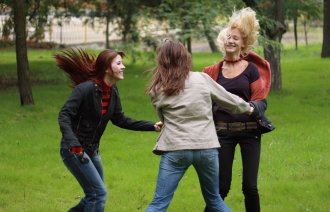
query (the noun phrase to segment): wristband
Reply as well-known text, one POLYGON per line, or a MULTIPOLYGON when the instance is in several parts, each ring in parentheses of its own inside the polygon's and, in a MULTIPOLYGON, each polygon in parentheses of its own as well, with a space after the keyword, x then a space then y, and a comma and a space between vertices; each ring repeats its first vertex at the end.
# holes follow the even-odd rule
POLYGON ((74 153, 79 153, 77 154, 83 153, 83 147, 81 146, 75 146, 71 148, 71 152, 74 153))

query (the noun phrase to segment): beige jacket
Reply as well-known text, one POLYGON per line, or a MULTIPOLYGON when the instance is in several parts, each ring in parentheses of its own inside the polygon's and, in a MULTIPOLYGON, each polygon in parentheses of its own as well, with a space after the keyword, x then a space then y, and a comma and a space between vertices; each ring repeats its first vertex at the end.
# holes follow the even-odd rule
POLYGON ((243 113, 248 112, 250 108, 249 104, 239 97, 228 92, 205 73, 195 72, 191 72, 185 83, 185 88, 180 94, 173 96, 165 96, 162 92, 155 94, 150 94, 152 103, 161 120, 163 123, 163 127, 158 138, 156 146, 154 148, 154 153, 158 154, 164 151, 171 151, 189 149, 199 149, 220 148, 213 119, 212 110, 212 103, 214 102, 220 106, 229 110, 233 113, 243 113))

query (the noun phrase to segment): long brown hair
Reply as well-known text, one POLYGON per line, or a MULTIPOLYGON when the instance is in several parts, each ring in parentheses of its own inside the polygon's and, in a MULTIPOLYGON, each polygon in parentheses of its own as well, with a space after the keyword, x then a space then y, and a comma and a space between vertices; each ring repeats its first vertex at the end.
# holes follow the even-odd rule
POLYGON ((88 80, 103 80, 104 76, 107 69, 111 68, 111 63, 114 58, 118 55, 125 56, 124 52, 118 52, 113 50, 107 49, 102 51, 96 58, 93 54, 89 53, 85 50, 79 49, 70 49, 54 55, 56 62, 57 66, 65 72, 68 76, 72 82, 71 86, 74 87, 79 84, 88 80))
POLYGON ((170 96, 179 94, 183 90, 185 85, 185 81, 189 74, 192 68, 191 56, 184 46, 180 43, 169 40, 165 40, 161 46, 157 48, 157 65, 154 71, 150 84, 147 89, 148 92, 153 92, 155 93, 161 89, 165 95, 170 96))

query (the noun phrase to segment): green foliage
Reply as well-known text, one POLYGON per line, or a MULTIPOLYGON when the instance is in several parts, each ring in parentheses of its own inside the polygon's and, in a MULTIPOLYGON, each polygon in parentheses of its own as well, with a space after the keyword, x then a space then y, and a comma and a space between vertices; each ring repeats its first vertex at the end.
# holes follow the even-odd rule
POLYGON ((10 36, 14 29, 14 24, 12 18, 13 17, 7 17, 9 18, 5 19, 2 29, 2 40, 7 41, 9 40, 9 36, 10 36))
POLYGON ((177 34, 176 34, 179 39, 184 42, 189 38, 193 37, 198 38, 203 38, 206 34, 215 37, 218 32, 215 31, 216 21, 219 16, 224 17, 230 14, 235 5, 242 6, 242 1, 230 1, 224 0, 220 1, 216 0, 207 0, 203 1, 191 0, 182 1, 164 0, 160 6, 156 8, 152 8, 152 12, 150 14, 150 18, 155 18, 161 21, 167 22, 171 29, 178 29, 177 34))
POLYGON ((322 8, 322 0, 299 0, 301 1, 293 0, 287 0, 289 1, 285 1, 286 14, 288 19, 291 19, 295 17, 305 16, 308 19, 317 19, 321 18, 322 8))
MULTIPOLYGON (((329 124, 330 91, 329 87, 330 73, 330 59, 319 59, 320 45, 311 45, 295 51, 293 47, 284 46, 282 53, 283 93, 271 93, 268 99, 267 115, 277 127, 275 131, 263 136, 261 159, 259 174, 259 188, 262 211, 268 212, 279 211, 310 211, 327 212, 330 207, 329 200, 330 164, 328 153, 330 147, 329 138, 329 124)), ((71 91, 64 76, 55 66, 52 56, 54 51, 29 50, 30 73, 38 79, 49 78, 49 84, 34 84, 33 89, 35 106, 19 107, 19 96, 16 86, 0 90, 1 107, 0 112, 0 152, 1 156, 0 171, 0 211, 12 212, 21 211, 65 211, 79 201, 83 193, 77 182, 63 164, 59 155, 59 142, 61 137, 57 121, 58 112, 71 91)), ((101 141, 101 151, 105 173, 105 182, 109 192, 106 211, 116 212, 129 211, 144 211, 152 199, 158 170, 159 158, 151 153, 158 134, 153 132, 132 132, 114 127, 110 123, 101 141)), ((148 79, 146 72, 154 66, 152 62, 138 60, 134 65, 126 65, 125 80, 118 82, 119 89, 123 103, 125 114, 138 119, 157 120, 148 96, 144 93, 148 79)), ((169 208, 168 212, 187 211, 203 211, 204 203, 195 171, 191 167, 181 181, 169 208)), ((241 191, 241 162, 240 153, 237 148, 234 165, 232 189, 226 201, 233 211, 244 211, 244 198, 241 191)), ((15 75, 15 54, 13 49, 0 50, 0 78, 15 75)), ((200 70, 205 66, 218 62, 221 56, 217 54, 203 53, 194 53, 193 58, 194 70, 200 70)), ((129 54, 124 63, 131 59, 129 54)))

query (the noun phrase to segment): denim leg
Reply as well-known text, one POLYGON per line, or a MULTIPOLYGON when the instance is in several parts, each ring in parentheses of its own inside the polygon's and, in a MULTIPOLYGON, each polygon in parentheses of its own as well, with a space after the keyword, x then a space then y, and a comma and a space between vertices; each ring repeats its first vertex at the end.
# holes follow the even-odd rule
POLYGON ((86 196, 80 201, 80 203, 68 211, 78 211, 99 212, 103 212, 104 210, 107 197, 107 193, 106 188, 102 179, 91 158, 85 153, 84 153, 83 157, 85 162, 81 162, 81 158, 80 158, 75 154, 70 153, 68 150, 61 150, 61 154, 64 163, 77 180, 83 189, 86 196))
POLYGON ((102 163, 101 157, 98 151, 94 151, 96 152, 92 155, 90 157, 92 161, 100 176, 103 182, 104 182, 104 175, 102 163))
MULTIPOLYGON (((237 144, 237 140, 233 137, 231 133, 219 133, 218 136, 219 141, 221 146, 219 150, 219 157, 218 155, 219 163, 219 188, 221 199, 222 197, 223 201, 230 191, 232 178, 232 169, 235 152, 235 148, 237 144)), ((208 208, 206 205, 204 212, 209 212, 208 208)))
POLYGON ((194 156, 193 165, 198 175, 203 196, 205 201, 207 205, 208 211, 227 212, 231 211, 229 207, 225 204, 219 193, 219 165, 218 154, 219 154, 217 149, 208 149, 204 150, 194 150, 194 156))
POLYGON ((175 151, 164 153, 161 158, 159 169, 157 182, 155 194, 153 199, 149 206, 146 210, 146 212, 162 212, 166 210, 170 203, 172 199, 179 182, 189 166, 190 166, 192 159, 192 155, 190 151, 186 151, 175 151))

